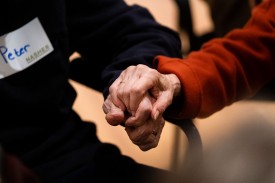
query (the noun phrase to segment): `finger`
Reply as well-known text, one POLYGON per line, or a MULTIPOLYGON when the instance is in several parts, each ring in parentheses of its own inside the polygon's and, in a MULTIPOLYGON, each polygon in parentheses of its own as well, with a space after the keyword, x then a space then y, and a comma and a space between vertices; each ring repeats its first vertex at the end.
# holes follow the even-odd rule
POLYGON ((153 148, 157 147, 158 144, 160 139, 160 133, 157 133, 156 130, 153 130, 151 133, 146 136, 144 136, 144 138, 139 140, 139 141, 132 140, 132 142, 136 145, 143 151, 147 151, 153 148))
POLYGON ((129 137, 135 145, 136 144, 141 150, 145 151, 148 150, 157 146, 159 141, 162 130, 165 122, 163 118, 158 118, 158 120, 154 121, 150 120, 147 124, 140 127, 135 128, 127 127, 125 129, 129 137))
POLYGON ((121 109, 117 108, 115 109, 114 109, 109 113, 106 114, 105 118, 108 123, 113 126, 115 126, 119 125, 123 123, 125 123, 126 116, 125 115, 125 114, 121 109))
POLYGON ((126 111, 126 107, 124 103, 118 98, 117 93, 119 83, 122 81, 122 77, 121 76, 117 78, 109 88, 109 95, 108 97, 109 99, 112 103, 123 111, 126 111))
POLYGON ((113 104, 110 98, 110 96, 108 96, 106 100, 104 102, 102 107, 105 114, 106 114, 105 118, 109 124, 114 126, 118 125, 123 122, 125 122, 125 116, 124 111, 123 111, 119 108, 113 104))
POLYGON ((173 98, 173 94, 169 91, 164 91, 166 92, 161 92, 161 93, 155 102, 154 102, 152 110, 151 117, 156 120, 159 116, 159 115, 163 114, 166 109, 171 105, 173 98))
POLYGON ((158 120, 158 121, 162 121, 158 124, 160 125, 158 129, 159 130, 154 130, 150 133, 153 135, 149 136, 153 138, 153 140, 144 141, 144 143, 139 144, 138 147, 143 151, 147 151, 158 146, 161 135, 165 122, 165 121, 161 116, 158 120))
POLYGON ((127 88, 128 84, 127 86, 126 81, 121 81, 118 86, 116 93, 116 96, 118 100, 122 102, 125 107, 125 111, 129 112, 130 114, 129 105, 130 96, 127 92, 127 88))
POLYGON ((130 104, 129 106, 131 96, 131 92, 133 85, 135 85, 136 80, 138 80, 139 76, 136 71, 136 67, 135 66, 131 66, 124 70, 121 75, 123 78, 119 84, 118 85, 117 92, 117 96, 124 104, 128 112, 133 116, 135 111, 131 109, 130 104))
POLYGON ((127 119, 125 123, 127 127, 128 126, 137 127, 144 125, 149 118, 151 118, 152 109, 152 105, 149 94, 148 96, 147 94, 140 103, 138 108, 136 112, 135 111, 135 116, 132 116, 127 119))
POLYGON ((138 77, 135 81, 131 89, 130 94, 131 95, 130 99, 130 103, 129 105, 132 110, 137 111, 138 107, 139 109, 139 104, 143 98, 153 86, 155 86, 158 80, 158 77, 159 75, 157 71, 146 66, 142 65, 138 65, 136 69, 136 74, 138 77))
MULTIPOLYGON (((155 140, 156 136, 151 133, 153 132, 146 130, 148 131, 143 131, 145 130, 139 127, 137 128, 126 127, 125 129, 129 137, 133 144, 134 144, 140 147, 141 146, 150 146, 152 149, 156 144, 157 140, 155 140)), ((145 150, 147 149, 143 149, 141 150, 145 150)))

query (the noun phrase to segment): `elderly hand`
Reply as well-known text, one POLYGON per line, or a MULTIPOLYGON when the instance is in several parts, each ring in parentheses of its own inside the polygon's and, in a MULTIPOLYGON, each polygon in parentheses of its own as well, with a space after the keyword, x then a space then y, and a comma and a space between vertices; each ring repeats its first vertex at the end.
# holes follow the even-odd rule
POLYGON ((122 109, 114 105, 110 95, 108 97, 105 101, 103 105, 103 109, 106 115, 106 119, 109 124, 115 126, 120 124, 124 126, 127 133, 132 142, 138 146, 141 150, 146 151, 157 146, 159 141, 162 130, 164 126, 165 122, 164 117, 160 116, 156 119, 151 119, 152 104, 154 103, 154 99, 148 94, 143 99, 140 103, 136 113, 137 114, 141 112, 143 114, 137 116, 129 115, 127 111, 125 113, 122 106, 122 109))
POLYGON ((106 115, 106 119, 110 125, 116 125, 123 124, 131 140, 143 150, 149 150, 149 149, 157 146, 164 124, 164 120, 162 116, 163 113, 172 102, 173 98, 180 94, 180 83, 177 77, 173 74, 162 74, 155 70, 143 65, 139 65, 137 66, 131 66, 124 70, 114 83, 110 86, 110 94, 103 104, 103 109, 106 115))
POLYGON ((176 75, 172 74, 161 74, 156 70, 148 67, 144 65, 139 65, 135 66, 131 66, 124 70, 114 83, 111 86, 109 91, 113 102, 117 106, 123 110, 127 110, 130 115, 135 116, 140 114, 143 115, 143 110, 141 109, 138 114, 136 114, 137 110, 142 99, 149 93, 151 97, 155 99, 151 115, 153 119, 157 119, 159 115, 163 113, 167 107, 171 104, 174 97, 180 94, 181 87, 180 82, 176 75))

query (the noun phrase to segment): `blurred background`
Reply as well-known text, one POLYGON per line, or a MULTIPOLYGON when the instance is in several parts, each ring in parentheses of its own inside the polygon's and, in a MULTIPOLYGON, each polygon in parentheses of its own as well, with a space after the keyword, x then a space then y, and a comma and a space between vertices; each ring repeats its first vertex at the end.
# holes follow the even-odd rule
MULTIPOLYGON (((158 147, 146 152, 141 151, 138 147, 132 144, 122 126, 112 127, 106 122, 104 114, 101 107, 103 103, 103 98, 102 94, 73 81, 71 82, 78 92, 77 99, 74 106, 81 116, 83 120, 95 122, 97 126, 97 134, 102 141, 116 144, 121 149, 122 153, 131 156, 138 162, 157 167, 167 169, 172 169, 186 157, 186 152, 190 145, 185 132, 184 132, 177 126, 168 122, 165 125, 158 147)), ((221 36, 226 30, 223 33, 218 27, 223 21, 218 22, 213 20, 211 16, 209 4, 203 0, 189 0, 187 5, 179 6, 184 1, 168 0, 125 0, 130 4, 138 4, 149 9, 157 21, 180 33, 183 45, 183 55, 192 50, 198 49, 203 42, 215 36, 221 36), (185 10, 183 15, 182 8, 185 10), (219 29, 219 34, 216 33, 219 29)), ((204 119, 196 119, 193 121, 199 133, 202 142, 203 150, 207 150, 211 145, 232 134, 239 127, 245 125, 249 125, 249 119, 253 119, 257 118, 272 121, 275 117, 275 105, 273 100, 244 100, 227 107, 211 116, 204 119)), ((249 11, 242 11, 243 15, 238 15, 243 17, 244 22, 249 15, 249 11)))

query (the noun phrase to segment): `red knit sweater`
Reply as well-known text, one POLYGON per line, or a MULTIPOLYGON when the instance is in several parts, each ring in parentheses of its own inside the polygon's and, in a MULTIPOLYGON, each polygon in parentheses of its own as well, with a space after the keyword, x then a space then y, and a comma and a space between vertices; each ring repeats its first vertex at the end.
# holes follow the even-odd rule
POLYGON ((181 103, 180 111, 173 117, 180 118, 206 117, 223 108, 237 101, 253 95, 262 87, 273 79, 275 75, 275 0, 266 0, 254 9, 252 16, 243 29, 235 29, 222 38, 217 38, 210 41, 203 45, 200 51, 196 51, 189 54, 185 59, 171 58, 160 56, 156 57, 158 71, 162 73, 175 73, 181 79, 183 96, 181 103))

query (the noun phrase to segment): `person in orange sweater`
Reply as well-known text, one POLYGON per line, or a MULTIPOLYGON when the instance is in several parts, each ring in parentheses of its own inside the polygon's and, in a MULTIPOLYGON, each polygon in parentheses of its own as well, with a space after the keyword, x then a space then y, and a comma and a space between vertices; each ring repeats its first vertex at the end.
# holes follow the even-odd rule
POLYGON ((222 38, 216 38, 204 44, 200 50, 192 52, 184 59, 157 56, 154 61, 155 65, 155 69, 149 68, 143 65, 131 66, 126 69, 112 85, 110 89, 110 94, 103 104, 103 109, 106 115, 106 119, 110 125, 117 125, 121 124, 125 125, 127 134, 134 144, 144 151, 148 150, 157 146, 164 123, 164 119, 174 118, 178 119, 205 118, 227 106, 237 101, 253 96, 265 85, 274 79, 275 75, 275 0, 265 0, 253 9, 251 18, 243 28, 232 30, 222 38))

